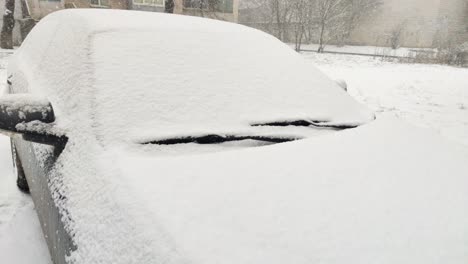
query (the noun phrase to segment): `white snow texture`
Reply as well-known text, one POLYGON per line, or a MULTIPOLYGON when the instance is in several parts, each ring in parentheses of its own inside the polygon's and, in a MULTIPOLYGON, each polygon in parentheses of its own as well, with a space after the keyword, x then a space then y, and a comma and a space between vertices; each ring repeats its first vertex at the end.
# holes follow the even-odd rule
POLYGON ((156 155, 159 146, 140 147, 137 143, 141 138, 188 135, 196 133, 243 131, 253 122, 309 119, 341 124, 365 124, 374 119, 373 113, 352 99, 346 92, 285 45, 265 34, 242 26, 204 19, 151 13, 99 10, 68 10, 54 13, 41 21, 15 55, 10 69, 22 69, 20 76, 12 76, 15 83, 51 101, 57 116, 56 126, 68 132, 69 141, 50 177, 50 187, 67 198, 55 201, 67 212, 67 227, 78 247, 69 257, 70 263, 155 263, 176 264, 305 263, 444 263, 463 264, 468 261, 468 192, 468 149, 450 143, 429 132, 406 125, 392 119, 381 119, 348 131, 335 133, 291 143, 216 153, 173 156, 156 155))

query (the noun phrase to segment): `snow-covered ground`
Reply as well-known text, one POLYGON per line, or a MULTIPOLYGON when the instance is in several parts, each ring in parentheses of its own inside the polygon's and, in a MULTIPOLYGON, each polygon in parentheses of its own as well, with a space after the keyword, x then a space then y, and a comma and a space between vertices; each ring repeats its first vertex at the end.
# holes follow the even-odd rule
MULTIPOLYGON (((331 77, 335 79, 344 79, 348 84, 349 93, 358 100, 375 110, 381 115, 394 115, 416 125, 439 131, 443 136, 451 139, 461 144, 468 145, 468 69, 463 69, 445 66, 430 65, 402 64, 387 62, 365 57, 325 54, 306 53, 302 55, 331 77)), ((0 136, 0 254, 2 263, 34 263, 43 264, 50 263, 47 251, 34 210, 30 197, 18 191, 15 185, 11 160, 8 138, 0 136)), ((0 93, 4 88, 6 74, 5 70, 7 54, 0 52, 0 93)))
POLYGON ((303 56, 332 78, 337 79, 343 79, 347 82, 349 93, 355 98, 380 114, 392 114, 416 125, 436 130, 445 137, 468 146, 468 69, 437 65, 415 64, 402 64, 384 61, 369 57, 342 55, 307 53, 303 53, 303 56))
MULTIPOLYGON (((435 52, 435 50, 426 48, 427 49, 419 48, 405 48, 393 49, 389 47, 365 46, 345 46, 327 45, 324 50, 327 52, 352 53, 362 54, 369 55, 392 56, 401 57, 415 57, 416 53, 424 51, 430 53, 435 52)), ((301 50, 312 51, 316 51, 318 48, 318 44, 301 44, 301 50)), ((294 47, 294 44, 290 44, 291 47, 294 47)))

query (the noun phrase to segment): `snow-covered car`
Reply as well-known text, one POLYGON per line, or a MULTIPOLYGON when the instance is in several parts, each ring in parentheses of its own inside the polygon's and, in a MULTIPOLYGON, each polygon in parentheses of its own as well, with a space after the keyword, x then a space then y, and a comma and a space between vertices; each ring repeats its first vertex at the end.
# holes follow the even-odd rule
POLYGON ((0 129, 11 137, 20 186, 30 190, 54 263, 168 263, 224 264, 397 263, 468 263, 468 150, 423 129, 415 128, 391 118, 375 118, 374 113, 355 101, 340 87, 280 41, 262 32, 239 25, 206 19, 153 13, 101 10, 67 10, 50 14, 38 24, 9 63, 9 92, 0 98, 0 129))

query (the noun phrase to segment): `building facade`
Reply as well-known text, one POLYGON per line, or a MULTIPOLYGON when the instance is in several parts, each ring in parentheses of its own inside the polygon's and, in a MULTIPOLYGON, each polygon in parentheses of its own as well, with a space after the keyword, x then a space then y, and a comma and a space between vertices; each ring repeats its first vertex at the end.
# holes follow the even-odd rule
MULTIPOLYGON (((13 32, 13 39, 14 45, 20 45, 22 41, 27 35, 37 21, 38 21, 47 15, 53 12, 67 8, 103 8, 124 9, 128 9, 128 0, 15 0, 15 26, 13 32)), ((5 5, 0 3, 0 12, 2 15, 5 11, 5 5)), ((0 18, 0 29, 4 21, 0 18)))
MULTIPOLYGON (((468 41, 468 0, 383 0, 381 8, 375 13, 363 21, 350 35, 345 44, 356 45, 383 46, 391 46, 393 40, 398 36, 399 46, 424 48, 437 47, 440 40, 449 39, 455 42, 460 43, 468 41)), ((246 6, 240 10, 240 23, 263 30, 278 37, 278 26, 271 18, 258 15, 264 13, 261 9, 268 8, 261 6, 246 6)), ((281 25, 283 33, 283 39, 290 42, 294 41, 294 35, 293 33, 295 26, 293 22, 288 22, 281 25)), ((310 33, 312 41, 317 37, 310 33)), ((333 44, 343 44, 341 43, 330 43, 333 44)))
POLYGON ((37 20, 52 12, 66 8, 99 8, 126 9, 155 12, 166 12, 178 14, 207 17, 234 22, 238 22, 238 10, 239 0, 156 0, 25 0, 28 4, 32 17, 37 20), (214 8, 209 8, 210 5, 214 8))
POLYGON ((158 12, 165 12, 185 15, 206 17, 216 19, 237 23, 238 21, 239 0, 130 0, 131 9, 136 10, 158 12))
POLYGON ((460 42, 468 41, 468 1, 463 0, 385 0, 379 13, 363 22, 360 27, 353 31, 349 40, 349 44, 362 45, 367 45, 388 46, 392 38, 401 31, 400 41, 401 46, 423 48, 436 47, 439 41, 444 41, 444 38, 452 38, 453 41, 460 42))
POLYGON ((39 20, 46 16, 46 15, 55 11, 67 8, 101 8, 124 9, 128 9, 128 0, 24 0, 27 2, 31 17, 35 19, 35 20, 39 20))
MULTIPOLYGON (((16 23, 13 36, 15 45, 19 45, 32 27, 34 23, 51 13, 59 10, 71 8, 96 8, 119 9, 125 9, 155 12, 163 12, 186 15, 206 17, 216 19, 238 23, 238 14, 239 0, 16 0, 15 11, 15 15, 16 23), (28 24, 25 31, 25 20, 33 22, 28 24)), ((0 4, 0 14, 4 13, 5 6, 0 4)), ((0 29, 2 25, 2 19, 0 19, 0 29)))

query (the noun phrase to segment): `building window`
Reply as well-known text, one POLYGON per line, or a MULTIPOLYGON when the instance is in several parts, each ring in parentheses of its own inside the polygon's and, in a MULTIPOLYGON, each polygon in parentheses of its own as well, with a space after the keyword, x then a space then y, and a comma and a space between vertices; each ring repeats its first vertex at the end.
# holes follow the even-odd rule
POLYGON ((189 9, 199 9, 217 12, 226 13, 233 13, 233 0, 184 0, 183 5, 184 3, 184 8, 189 9))
POLYGON ((94 7, 110 7, 109 0, 90 0, 90 5, 94 7))
POLYGON ((204 9, 208 10, 208 1, 206 0, 184 0, 183 4, 184 8, 189 9, 204 9))
POLYGON ((133 0, 133 3, 139 5, 144 5, 157 6, 164 7, 165 5, 164 0, 133 0))
POLYGON ((217 10, 218 12, 227 13, 233 13, 233 0, 218 0, 218 5, 217 10))

